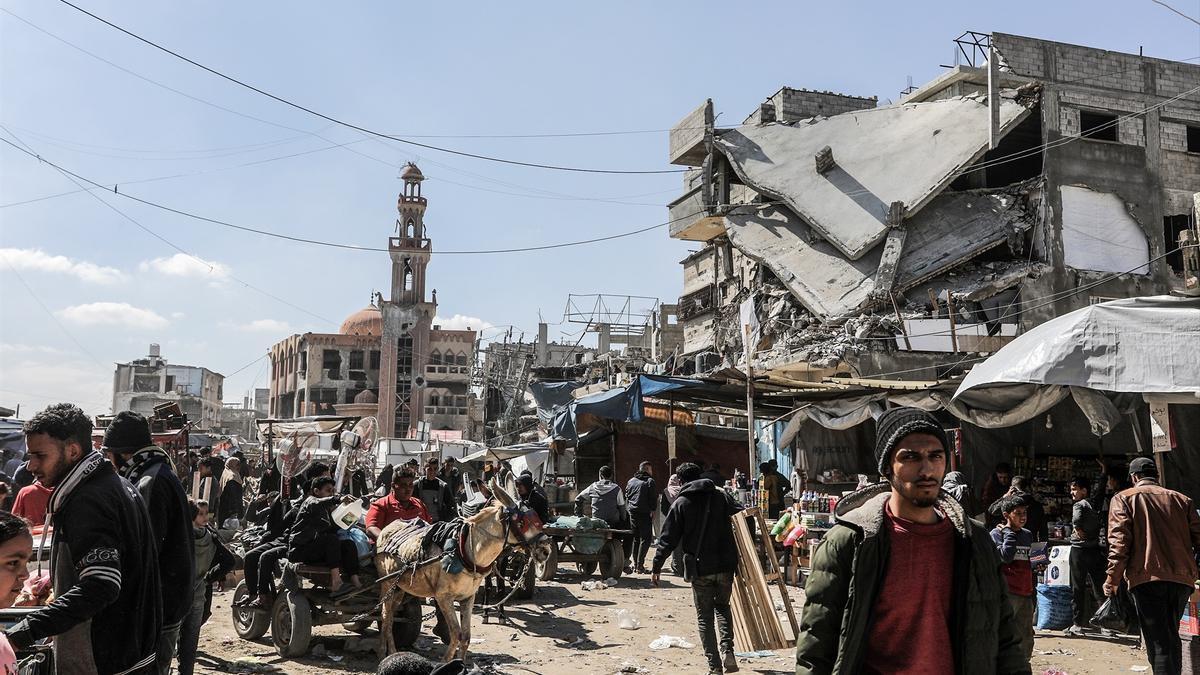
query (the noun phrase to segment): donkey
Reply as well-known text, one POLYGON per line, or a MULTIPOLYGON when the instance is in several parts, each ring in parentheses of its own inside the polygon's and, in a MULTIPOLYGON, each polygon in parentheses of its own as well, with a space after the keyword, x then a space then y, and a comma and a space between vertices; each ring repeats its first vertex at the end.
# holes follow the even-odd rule
POLYGON ((392 628, 395 606, 406 594, 420 598, 434 597, 444 617, 450 635, 444 660, 465 659, 470 642, 472 613, 477 590, 507 545, 531 545, 542 536, 542 523, 534 511, 520 508, 512 496, 493 481, 491 487, 493 495, 499 504, 483 508, 475 515, 464 519, 466 524, 458 543, 459 553, 465 567, 460 573, 450 573, 442 569, 440 556, 434 555, 428 560, 410 544, 403 545, 399 554, 383 552, 390 538, 405 527, 404 521, 391 522, 380 534, 377 543, 376 567, 381 577, 416 564, 414 568, 380 583, 381 602, 380 631, 383 656, 396 652, 392 628), (454 605, 455 601, 460 603, 456 612, 454 605))

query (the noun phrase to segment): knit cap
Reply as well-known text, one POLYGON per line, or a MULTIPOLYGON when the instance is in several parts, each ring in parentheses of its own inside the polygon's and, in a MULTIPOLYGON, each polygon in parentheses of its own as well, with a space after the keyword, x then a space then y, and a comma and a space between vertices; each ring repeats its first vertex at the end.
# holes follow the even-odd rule
POLYGON ((924 433, 932 435, 940 441, 945 449, 949 448, 947 438, 941 425, 931 413, 913 407, 901 407, 888 410, 876 420, 876 443, 875 452, 878 464, 878 469, 881 476, 889 476, 892 457, 897 445, 905 436, 915 433, 924 433))
POLYGON ((152 437, 147 419, 141 414, 131 411, 120 411, 105 430, 103 446, 106 451, 129 453, 153 445, 152 437))

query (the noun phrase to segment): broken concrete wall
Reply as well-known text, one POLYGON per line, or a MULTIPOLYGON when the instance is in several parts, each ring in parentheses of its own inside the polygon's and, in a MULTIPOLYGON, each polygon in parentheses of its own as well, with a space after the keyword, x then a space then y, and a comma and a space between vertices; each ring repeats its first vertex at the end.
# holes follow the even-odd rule
POLYGON ((1079 270, 1120 273, 1149 274, 1149 243, 1145 233, 1129 213, 1127 206, 1117 195, 1099 192, 1080 186, 1062 186, 1060 190, 1064 259, 1066 265, 1079 270))

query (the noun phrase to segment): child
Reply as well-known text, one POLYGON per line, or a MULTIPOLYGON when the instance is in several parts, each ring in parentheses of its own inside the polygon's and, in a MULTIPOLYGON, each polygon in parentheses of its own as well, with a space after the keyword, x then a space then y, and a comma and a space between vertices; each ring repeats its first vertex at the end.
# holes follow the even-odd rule
MULTIPOLYGON (((33 541, 27 521, 8 512, 0 511, 0 609, 10 608, 29 577, 28 564, 33 552, 33 541)), ((4 634, 0 631, 0 675, 17 675, 18 671, 15 652, 4 634)))
POLYGON ((1023 650, 1027 660, 1031 658, 1034 642, 1034 619, 1035 607, 1033 570, 1029 558, 1034 538, 1032 533, 1024 527, 1028 516, 1025 502, 1016 497, 1005 497, 997 503, 1003 519, 991 533, 993 541, 997 547, 1003 564, 1001 568, 1008 586, 1010 601, 1013 607, 1023 650))
POLYGON ((193 529, 196 578, 194 582, 191 609, 182 622, 178 651, 178 674, 183 675, 193 675, 199 638, 203 623, 207 620, 208 593, 214 580, 225 576, 235 565, 236 560, 209 526, 209 506, 207 501, 188 499, 193 529))

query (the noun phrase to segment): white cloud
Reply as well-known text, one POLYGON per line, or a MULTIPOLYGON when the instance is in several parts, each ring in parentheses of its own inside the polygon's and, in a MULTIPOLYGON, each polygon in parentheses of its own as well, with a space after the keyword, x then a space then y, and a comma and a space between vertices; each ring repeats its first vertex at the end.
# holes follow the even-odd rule
POLYGON ((48 354, 62 354, 62 350, 52 347, 41 345, 31 345, 16 343, 0 343, 0 354, 29 354, 33 353, 48 354))
POLYGON ((65 357, 61 354, 53 355, 39 353, 35 351, 17 357, 0 359, 0 368, 5 375, 0 387, 0 403, 8 407, 20 406, 21 417, 27 419, 50 404, 65 401, 77 404, 90 414, 108 413, 111 407, 112 369, 99 364, 65 357))
POLYGON ((471 329, 478 332, 494 326, 490 323, 479 318, 458 314, 456 314, 451 317, 436 317, 433 321, 433 325, 438 325, 445 330, 460 330, 471 329))
POLYGON ((215 281, 221 281, 228 277, 231 271, 229 266, 219 262, 205 260, 182 253, 178 253, 170 257, 164 258, 158 258, 140 263, 139 268, 142 272, 150 271, 169 276, 192 278, 203 278, 215 281))
POLYGON ((100 284, 111 284, 123 281, 127 278, 123 272, 115 268, 97 265, 90 262, 74 260, 65 256, 48 254, 38 249, 0 248, 0 260, 19 271, 33 271, 72 275, 85 282, 100 284))
POLYGON ((96 302, 68 307, 56 312, 57 316, 67 321, 80 325, 112 325, 133 329, 156 330, 167 328, 169 321, 152 310, 136 307, 124 302, 96 302))
POLYGON ((177 311, 170 314, 171 318, 176 319, 182 319, 187 315, 183 312, 177 311))
POLYGON ((292 330, 289 324, 283 321, 272 319, 257 319, 244 324, 224 323, 221 325, 245 332, 258 332, 267 333, 290 334, 292 330))

